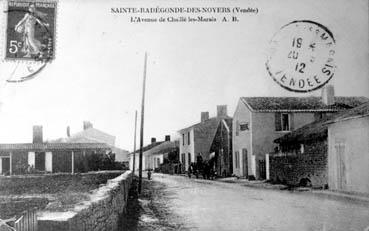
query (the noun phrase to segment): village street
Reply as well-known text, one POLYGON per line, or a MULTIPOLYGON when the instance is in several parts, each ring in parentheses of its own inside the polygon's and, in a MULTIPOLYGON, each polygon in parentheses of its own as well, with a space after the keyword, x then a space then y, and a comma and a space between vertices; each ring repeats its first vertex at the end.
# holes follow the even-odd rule
POLYGON ((152 181, 143 181, 146 186, 145 194, 152 193, 151 198, 139 199, 142 210, 137 219, 139 224, 136 228, 131 226, 132 230, 325 230, 340 230, 344 231, 351 230, 368 230, 369 222, 369 207, 358 202, 350 202, 331 199, 306 192, 293 192, 286 190, 272 190, 247 187, 236 184, 202 180, 178 176, 154 174, 152 181))

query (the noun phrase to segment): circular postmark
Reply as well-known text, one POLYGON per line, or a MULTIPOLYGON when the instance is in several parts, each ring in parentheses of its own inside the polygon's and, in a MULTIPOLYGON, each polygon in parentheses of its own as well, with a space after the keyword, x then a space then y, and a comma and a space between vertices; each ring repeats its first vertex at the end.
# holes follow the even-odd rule
POLYGON ((335 51, 335 40, 333 34, 324 26, 316 22, 305 20, 294 21, 282 27, 273 37, 270 44, 270 50, 266 64, 266 68, 273 80, 285 89, 296 92, 309 92, 318 89, 326 84, 333 76, 336 68, 334 59, 335 51))
POLYGON ((14 63, 12 67, 8 69, 8 76, 6 80, 6 82, 11 83, 18 83, 33 79, 34 78, 47 66, 47 62, 43 62, 39 61, 41 62, 27 63, 14 63))
POLYGON ((56 5, 56 1, 31 0, 19 2, 20 1, 9 0, 7 10, 5 13, 7 13, 6 40, 4 55, 6 61, 14 61, 7 82, 17 83, 32 79, 40 72, 44 69, 47 64, 54 58, 54 48, 56 5))

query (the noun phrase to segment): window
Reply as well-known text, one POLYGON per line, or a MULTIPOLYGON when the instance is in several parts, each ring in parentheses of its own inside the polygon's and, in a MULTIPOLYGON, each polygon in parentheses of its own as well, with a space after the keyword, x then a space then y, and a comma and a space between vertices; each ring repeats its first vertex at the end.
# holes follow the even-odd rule
POLYGON ((243 148, 245 149, 242 149, 243 158, 246 159, 247 157, 247 149, 243 148))
POLYGON ((315 121, 323 119, 323 113, 319 112, 318 112, 314 114, 314 120, 317 120, 315 121))
POLYGON ((249 130, 249 123, 247 122, 243 122, 245 123, 241 123, 240 126, 240 131, 244 131, 249 130))
POLYGON ((181 156, 181 163, 184 164, 185 164, 185 153, 182 153, 181 156))
POLYGON ((191 164, 191 153, 188 153, 188 166, 192 165, 191 164))
POLYGON ((182 135, 183 147, 185 144, 185 135, 183 133, 182 135))
POLYGON ((235 131, 236 129, 235 134, 237 137, 239 134, 239 122, 237 119, 236 124, 236 128, 235 131))
POLYGON ((282 131, 289 131, 290 129, 290 121, 289 114, 283 114, 282 113, 281 118, 282 131))
POLYGON ((289 131, 293 130, 293 114, 289 113, 275 113, 275 130, 278 131, 289 131))
POLYGON ((239 151, 236 151, 235 154, 235 167, 238 168, 239 168, 239 151))
POLYGON ((186 171, 185 166, 186 161, 185 158, 186 158, 185 153, 182 153, 181 156, 181 172, 185 172, 186 171))
POLYGON ((190 145, 190 132, 188 132, 188 145, 190 145))

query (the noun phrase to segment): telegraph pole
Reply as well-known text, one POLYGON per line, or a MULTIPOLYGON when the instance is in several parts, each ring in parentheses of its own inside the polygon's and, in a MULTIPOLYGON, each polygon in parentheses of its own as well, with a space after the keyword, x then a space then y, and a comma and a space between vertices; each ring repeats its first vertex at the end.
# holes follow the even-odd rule
POLYGON ((143 145, 144 127, 144 113, 145 95, 146 81, 146 77, 147 59, 147 53, 145 53, 144 65, 143 82, 142 96, 141 113, 141 119, 140 138, 140 142, 139 161, 139 178, 138 189, 138 193, 141 194, 142 180, 142 163, 143 149, 143 145))
POLYGON ((136 137, 137 121, 137 109, 135 112, 135 120, 134 135, 134 145, 133 160, 133 168, 132 173, 134 176, 135 172, 135 164, 136 148, 136 137))

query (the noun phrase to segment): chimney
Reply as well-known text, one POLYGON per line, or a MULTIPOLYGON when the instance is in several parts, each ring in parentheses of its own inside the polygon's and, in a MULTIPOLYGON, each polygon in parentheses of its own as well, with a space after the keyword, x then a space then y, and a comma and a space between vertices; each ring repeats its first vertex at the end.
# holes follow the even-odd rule
POLYGON ((86 130, 90 128, 93 128, 93 126, 91 122, 89 121, 84 121, 83 124, 83 130, 86 130))
POLYGON ((201 122, 203 122, 209 119, 209 112, 201 112, 201 122))
POLYGON ((322 102, 326 105, 331 105, 335 104, 335 98, 334 89, 333 85, 326 85, 322 90, 322 102))
POLYGON ((165 137, 165 141, 170 141, 170 135, 166 135, 165 137))
POLYGON ((152 145, 153 144, 156 143, 156 138, 152 137, 151 140, 152 145))
POLYGON ((217 117, 226 117, 227 115, 227 105, 218 105, 217 108, 217 117))
POLYGON ((67 137, 70 137, 70 126, 67 126, 67 131, 66 129, 67 137))
POLYGON ((33 127, 33 143, 43 143, 43 135, 42 126, 36 125, 34 126, 33 127))

